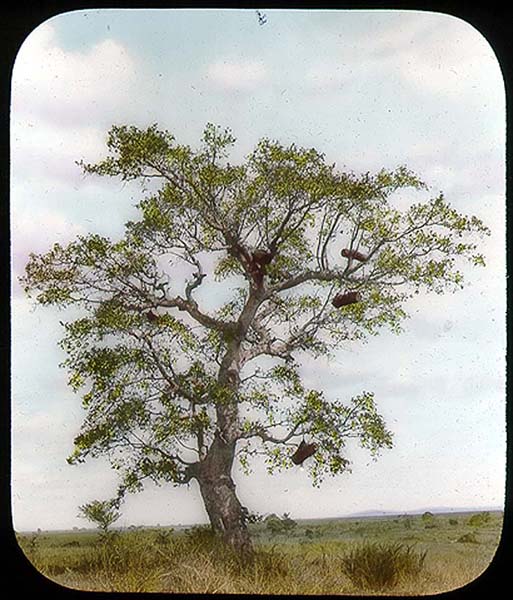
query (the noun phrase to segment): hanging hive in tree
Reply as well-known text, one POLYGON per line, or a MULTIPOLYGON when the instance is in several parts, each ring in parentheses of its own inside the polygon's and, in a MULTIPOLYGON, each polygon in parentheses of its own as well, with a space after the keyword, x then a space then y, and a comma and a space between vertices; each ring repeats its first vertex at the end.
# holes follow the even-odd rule
POLYGON ((157 321, 159 317, 154 312, 150 310, 146 314, 148 321, 153 322, 157 321))
POLYGON ((257 249, 252 253, 253 261, 262 266, 270 264, 272 260, 272 254, 264 249, 257 249))
POLYGON ((316 443, 306 444, 303 439, 300 444, 294 453, 291 457, 292 462, 297 465, 301 465, 304 461, 315 453, 317 449, 316 443))
POLYGON ((341 252, 341 254, 344 258, 353 259, 357 260, 361 262, 365 262, 367 260, 367 256, 356 250, 344 249, 341 252))
POLYGON ((251 253, 249 260, 249 271, 256 285, 260 287, 263 283, 263 279, 266 271, 266 266, 269 265, 272 260, 272 253, 262 249, 258 249, 251 253))
POLYGON ((332 301, 333 306, 337 308, 348 305, 356 303, 361 301, 361 297, 360 292, 356 291, 346 292, 341 294, 337 294, 332 301))

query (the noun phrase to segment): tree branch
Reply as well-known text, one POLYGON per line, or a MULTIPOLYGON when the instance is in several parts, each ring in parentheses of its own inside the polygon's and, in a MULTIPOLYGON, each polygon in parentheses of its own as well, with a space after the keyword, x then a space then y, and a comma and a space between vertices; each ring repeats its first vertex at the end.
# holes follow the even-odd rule
MULTIPOLYGON (((181 311, 185 311, 195 320, 202 325, 208 328, 225 333, 229 333, 235 329, 235 322, 228 322, 213 318, 200 310, 196 301, 191 297, 187 299, 178 296, 174 298, 164 298, 159 300, 155 299, 155 306, 170 308, 177 308, 181 311)), ((192 291, 199 283, 195 286, 194 283, 189 288, 189 296, 192 291)))
MULTIPOLYGON (((277 437, 270 434, 265 430, 271 427, 279 426, 283 423, 275 423, 266 427, 261 425, 258 425, 252 430, 240 433, 240 439, 246 439, 254 437, 259 437, 264 442, 269 442, 275 444, 285 444, 295 436, 299 435, 298 431, 300 427, 304 427, 306 420, 301 420, 296 423, 284 437, 277 437)), ((304 433, 309 433, 305 429, 304 433)))
MULTIPOLYGON (((178 455, 174 454, 170 454, 159 447, 147 442, 141 438, 134 432, 131 433, 138 442, 140 446, 148 450, 154 451, 170 461, 175 461, 187 467, 193 466, 198 463, 196 461, 190 462, 185 460, 178 455)), ((198 451, 195 449, 189 449, 195 452, 198 451)))
POLYGON ((275 294, 298 286, 311 281, 320 281, 329 282, 336 281, 342 283, 347 273, 346 271, 320 269, 322 270, 307 270, 297 275, 291 277, 285 281, 272 285, 268 286, 265 295, 265 299, 268 299, 275 294))

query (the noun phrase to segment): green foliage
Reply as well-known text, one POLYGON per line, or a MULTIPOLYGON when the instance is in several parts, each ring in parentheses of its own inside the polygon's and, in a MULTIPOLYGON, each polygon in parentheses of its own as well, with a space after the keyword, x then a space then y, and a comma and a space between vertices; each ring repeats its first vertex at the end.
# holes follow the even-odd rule
POLYGON ((243 507, 243 518, 246 524, 256 524, 262 522, 264 518, 263 515, 260 514, 256 512, 250 511, 246 508, 248 507, 243 507))
POLYGON ((169 159, 179 159, 181 155, 186 156, 187 152, 186 146, 181 148, 181 153, 172 150, 174 138, 168 131, 159 131, 155 123, 144 131, 132 126, 113 126, 108 134, 107 146, 111 152, 111 157, 97 165, 79 163, 86 172, 102 175, 120 175, 124 180, 135 179, 143 175, 143 165, 147 164, 158 165, 169 159))
POLYGON ((489 511, 484 511, 479 513, 474 514, 469 518, 468 523, 471 527, 482 527, 490 522, 491 516, 489 511))
POLYGON ((411 547, 400 544, 380 544, 368 542, 355 547, 344 556, 341 561, 341 568, 343 572, 351 581, 356 588, 375 591, 380 591, 393 588, 402 580, 417 577, 424 567, 426 552, 418 552, 411 547))
POLYGON ((346 443, 352 439, 357 439, 362 447, 369 451, 372 457, 377 458, 382 450, 393 446, 392 433, 388 430, 382 417, 378 412, 373 394, 366 392, 351 399, 349 404, 325 399, 321 391, 304 389, 292 365, 274 369, 275 383, 280 382, 284 387, 275 395, 270 391, 263 397, 259 394, 248 398, 254 407, 266 415, 259 421, 245 421, 245 427, 249 435, 259 435, 265 444, 257 449, 250 442, 242 444, 239 451, 243 461, 257 453, 261 453, 265 455, 269 473, 293 466, 290 459, 292 452, 287 446, 275 444, 270 429, 278 424, 286 424, 290 430, 297 431, 296 441, 302 432, 307 432, 310 441, 315 442, 318 448, 314 456, 304 462, 315 486, 319 486, 326 475, 334 476, 351 470, 351 462, 345 455, 346 443), (284 406, 283 398, 289 398, 293 401, 284 406), (263 425, 266 419, 272 427, 263 425))
POLYGON ((110 542, 113 538, 113 534, 110 530, 111 525, 117 521, 121 516, 115 501, 105 501, 95 500, 79 507, 79 515, 96 525, 101 531, 101 541, 106 542, 110 542))
POLYGON ((404 303, 418 293, 453 291, 463 286, 462 264, 485 265, 477 239, 491 232, 477 217, 459 214, 441 195, 417 201, 430 190, 420 177, 405 167, 371 173, 340 172, 318 150, 263 138, 239 166, 229 162, 235 138, 231 132, 207 123, 197 149, 178 143, 173 134, 154 125, 145 129, 123 125, 112 126, 107 139, 108 156, 96 164, 79 163, 87 174, 142 181, 144 194, 138 203, 139 217, 125 224, 125 234, 117 242, 97 234, 81 236, 66 246, 56 244, 44 255, 31 254, 21 283, 38 304, 71 307, 81 312, 75 320, 64 324, 63 347, 70 388, 81 395, 86 417, 68 462, 79 463, 89 457, 107 456, 120 475, 120 494, 141 489, 147 480, 178 485, 191 481, 196 463, 207 454, 221 426, 237 441, 242 466, 249 472, 251 457, 264 453, 269 471, 292 467, 290 456, 302 435, 317 444, 317 451, 305 464, 316 486, 324 477, 351 471, 346 444, 353 439, 375 457, 392 445, 392 435, 378 411, 373 394, 365 391, 346 402, 324 396, 322 390, 305 389, 295 359, 303 355, 324 356, 343 343, 375 335, 387 327, 398 334, 407 315, 404 303), (332 306, 333 295, 342 290, 360 291, 361 301, 339 308, 332 306), (223 305, 208 309, 206 299, 218 284, 222 287, 223 305), (395 192, 411 192, 410 207, 402 211, 395 206, 395 192), (352 262, 340 257, 342 248, 358 249, 367 259, 352 262), (255 366, 261 357, 274 361, 265 371, 255 366), (256 257, 262 249, 268 258, 263 266, 256 257), (151 180, 151 193, 144 187, 151 180))
POLYGON ((268 516, 265 520, 266 527, 272 535, 281 534, 285 534, 289 533, 297 527, 297 522, 290 518, 289 513, 284 513, 282 517, 273 514, 268 516))
POLYGON ((305 536, 309 539, 313 539, 314 535, 315 537, 315 532, 313 529, 307 528, 304 533, 305 533, 305 536))

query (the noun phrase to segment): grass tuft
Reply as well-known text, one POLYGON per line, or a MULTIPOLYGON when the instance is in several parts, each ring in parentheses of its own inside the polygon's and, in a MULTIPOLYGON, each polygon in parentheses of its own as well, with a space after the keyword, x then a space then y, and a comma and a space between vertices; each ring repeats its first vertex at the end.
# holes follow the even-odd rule
POLYGON ((341 569, 356 588, 378 591, 395 587, 401 581, 417 577, 424 567, 426 552, 417 552, 410 546, 398 543, 392 544, 381 544, 368 542, 352 548, 341 560, 341 569))

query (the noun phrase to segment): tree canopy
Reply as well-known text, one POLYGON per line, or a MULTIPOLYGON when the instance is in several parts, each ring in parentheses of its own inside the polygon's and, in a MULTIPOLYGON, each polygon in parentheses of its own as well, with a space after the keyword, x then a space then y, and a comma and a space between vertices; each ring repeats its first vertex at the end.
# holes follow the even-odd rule
POLYGON ((316 452, 306 465, 315 485, 327 475, 336 475, 352 468, 344 447, 353 438, 374 456, 392 445, 392 435, 378 411, 373 393, 365 390, 349 400, 327 397, 322 389, 309 389, 301 378, 301 357, 321 357, 352 341, 378 334, 385 326, 398 334, 406 317, 406 301, 418 293, 455 291, 463 286, 462 264, 484 265, 477 238, 490 232, 478 217, 462 215, 452 208, 441 193, 401 210, 394 203, 395 192, 410 189, 414 198, 429 193, 428 185, 406 167, 370 173, 341 172, 318 151, 263 138, 242 164, 230 163, 230 150, 236 140, 230 131, 208 124, 197 150, 178 142, 172 134, 153 125, 145 129, 125 125, 112 127, 107 139, 108 156, 96 164, 79 163, 87 174, 142 181, 147 191, 137 205, 141 218, 126 223, 125 235, 116 241, 96 234, 82 235, 66 246, 55 244, 45 255, 31 254, 22 283, 41 305, 79 306, 83 316, 64 324, 63 350, 71 388, 81 392, 86 416, 69 463, 78 463, 90 456, 107 455, 121 476, 120 492, 140 490, 146 479, 180 485, 199 475, 198 466, 207 459, 217 437, 235 446, 241 465, 249 472, 252 456, 263 454, 270 472, 291 466, 290 455, 303 435, 316 442, 316 452), (348 291, 358 300, 337 307, 335 297, 348 291))

